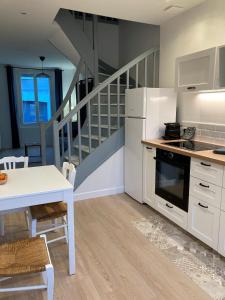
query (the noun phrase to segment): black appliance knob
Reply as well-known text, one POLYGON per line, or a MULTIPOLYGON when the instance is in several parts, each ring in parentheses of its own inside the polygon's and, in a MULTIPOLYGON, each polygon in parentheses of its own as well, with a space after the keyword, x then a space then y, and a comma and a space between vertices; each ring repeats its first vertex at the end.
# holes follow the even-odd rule
POLYGON ((171 159, 175 158, 174 157, 174 154, 171 152, 168 153, 168 158, 171 159))

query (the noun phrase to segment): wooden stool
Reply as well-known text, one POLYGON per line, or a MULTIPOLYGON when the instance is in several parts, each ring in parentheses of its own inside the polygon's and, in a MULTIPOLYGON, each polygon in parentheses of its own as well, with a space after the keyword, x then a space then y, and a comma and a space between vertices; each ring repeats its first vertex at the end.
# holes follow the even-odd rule
POLYGON ((44 284, 40 285, 24 286, 20 287, 6 288, 0 288, 0 292, 8 292, 25 291, 41 289, 47 289, 48 300, 53 300, 54 284, 54 270, 50 258, 46 242, 45 236, 38 237, 5 243, 0 245, 0 281, 3 281, 19 275, 38 273, 42 273, 44 284))

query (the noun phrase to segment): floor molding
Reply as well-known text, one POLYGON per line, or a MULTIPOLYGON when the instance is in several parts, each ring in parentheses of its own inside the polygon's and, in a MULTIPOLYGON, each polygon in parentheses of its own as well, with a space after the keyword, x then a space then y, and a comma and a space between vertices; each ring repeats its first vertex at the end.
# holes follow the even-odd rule
POLYGON ((78 193, 74 192, 74 201, 77 201, 89 199, 100 197, 113 195, 117 194, 124 193, 124 186, 121 186, 112 188, 97 190, 88 192, 80 193, 76 194, 78 193))

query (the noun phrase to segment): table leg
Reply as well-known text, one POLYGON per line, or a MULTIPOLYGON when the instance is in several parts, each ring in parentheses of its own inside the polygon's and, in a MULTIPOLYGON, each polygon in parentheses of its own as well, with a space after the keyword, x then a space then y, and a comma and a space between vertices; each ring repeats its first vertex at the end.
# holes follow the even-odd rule
POLYGON ((75 257, 75 236, 74 225, 75 221, 74 214, 74 209, 73 192, 67 192, 65 198, 67 202, 67 212, 68 232, 68 242, 69 262, 69 274, 71 275, 75 274, 76 270, 75 257))
POLYGON ((4 236, 4 230, 5 232, 4 227, 4 215, 0 215, 0 236, 4 236))

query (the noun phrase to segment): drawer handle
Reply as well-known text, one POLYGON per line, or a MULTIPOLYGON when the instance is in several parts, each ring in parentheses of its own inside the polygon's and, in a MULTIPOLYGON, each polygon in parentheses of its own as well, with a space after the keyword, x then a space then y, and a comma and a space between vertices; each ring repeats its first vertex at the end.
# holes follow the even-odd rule
POLYGON ((203 208, 208 209, 208 206, 202 205, 199 201, 198 205, 203 208))
POLYGON ((166 206, 171 209, 174 207, 172 206, 171 206, 167 203, 166 202, 166 206))
POLYGON ((189 86, 191 87, 187 87, 187 90, 195 90, 197 88, 194 86, 189 86))
POLYGON ((152 148, 150 147, 146 147, 147 150, 152 150, 152 148))
POLYGON ((201 165, 209 167, 211 167, 211 164, 207 164, 203 162, 201 162, 201 165))
POLYGON ((209 185, 205 185, 201 183, 199 183, 200 186, 206 188, 210 188, 210 186, 209 185))

